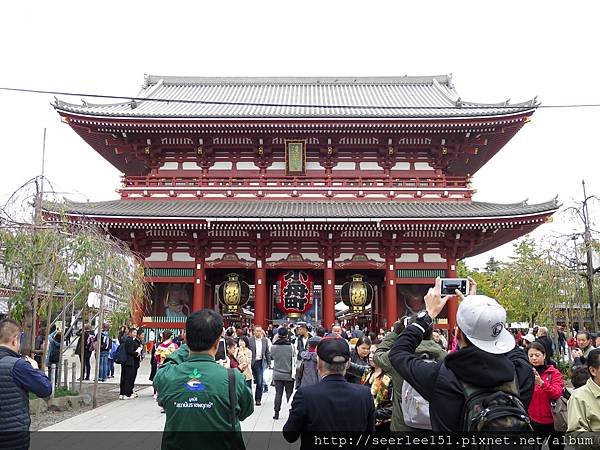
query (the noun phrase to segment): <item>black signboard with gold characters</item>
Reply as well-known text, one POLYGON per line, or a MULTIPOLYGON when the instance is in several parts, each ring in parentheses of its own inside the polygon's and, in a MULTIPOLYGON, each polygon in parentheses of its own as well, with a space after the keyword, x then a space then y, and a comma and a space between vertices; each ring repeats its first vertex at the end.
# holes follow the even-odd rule
POLYGON ((306 140, 285 140, 285 147, 286 173, 288 175, 305 175, 306 171, 306 140))
POLYGON ((363 275, 359 274, 354 274, 351 281, 346 282, 341 289, 341 296, 343 303, 350 307, 352 313, 360 313, 365 311, 365 307, 372 301, 374 292, 372 286, 363 280, 363 275))

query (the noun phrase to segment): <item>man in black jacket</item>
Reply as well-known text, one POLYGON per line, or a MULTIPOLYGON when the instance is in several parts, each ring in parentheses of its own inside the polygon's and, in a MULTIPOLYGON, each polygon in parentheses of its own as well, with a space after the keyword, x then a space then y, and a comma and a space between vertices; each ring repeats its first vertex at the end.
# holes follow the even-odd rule
POLYGON ((471 295, 463 299, 457 311, 458 336, 461 350, 448 355, 444 361, 433 364, 418 358, 414 353, 422 339, 424 331, 432 325, 432 321, 442 310, 450 296, 441 297, 441 280, 437 277, 434 289, 430 289, 425 298, 426 310, 419 313, 415 322, 407 327, 399 337, 390 351, 389 358, 393 367, 430 403, 430 415, 433 432, 460 432, 463 407, 465 403, 465 396, 462 382, 485 388, 493 388, 516 378, 521 400, 527 410, 533 392, 534 384, 533 371, 524 352, 515 346, 514 337, 505 329, 506 311, 494 300, 485 296, 475 295, 476 285, 471 278, 471 295))
POLYGON ((129 400, 138 396, 133 391, 135 381, 141 358, 142 347, 137 339, 138 330, 134 328, 130 328, 128 337, 126 339, 121 345, 125 346, 127 358, 125 362, 121 364, 120 392, 119 399, 124 400, 129 400))
POLYGON ((350 358, 350 353, 347 343, 342 338, 334 337, 327 337, 322 339, 317 346, 317 367, 321 380, 318 384, 302 387, 297 390, 292 402, 292 407, 287 421, 283 428, 283 436, 289 442, 295 442, 302 434, 301 450, 312 448, 324 448, 316 438, 343 432, 370 433, 375 431, 375 411, 374 402, 370 390, 367 386, 348 383, 343 376, 350 358))

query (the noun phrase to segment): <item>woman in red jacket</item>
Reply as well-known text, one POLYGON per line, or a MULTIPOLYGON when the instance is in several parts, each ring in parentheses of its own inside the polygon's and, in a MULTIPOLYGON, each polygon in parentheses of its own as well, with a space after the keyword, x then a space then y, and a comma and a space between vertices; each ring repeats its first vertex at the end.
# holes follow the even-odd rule
POLYGON ((562 442, 561 434, 554 431, 554 424, 551 409, 551 401, 559 398, 562 394, 564 386, 561 373, 554 366, 545 364, 546 350, 544 346, 538 342, 533 342, 527 347, 528 358, 533 367, 533 371, 535 379, 534 392, 530 403, 528 412, 535 432, 549 438, 549 449, 563 449, 562 445, 558 444, 553 445, 553 441, 562 442))

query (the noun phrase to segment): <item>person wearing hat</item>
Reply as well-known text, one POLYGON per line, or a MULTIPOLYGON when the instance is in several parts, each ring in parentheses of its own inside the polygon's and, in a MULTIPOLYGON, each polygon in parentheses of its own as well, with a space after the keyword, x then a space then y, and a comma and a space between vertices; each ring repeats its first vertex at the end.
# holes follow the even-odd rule
POLYGON ((289 442, 294 442, 302 435, 301 449, 314 448, 314 433, 348 432, 363 433, 375 431, 375 410, 373 398, 368 387, 347 382, 344 377, 350 358, 350 353, 347 343, 343 339, 335 337, 325 337, 317 344, 317 368, 322 381, 311 386, 302 387, 297 390, 292 402, 292 407, 287 421, 283 428, 283 436, 289 442))
POLYGON ((470 294, 461 301, 457 312, 458 338, 461 349, 448 355, 443 362, 429 363, 422 360, 414 353, 425 332, 444 307, 450 296, 441 297, 441 279, 437 278, 434 287, 430 289, 425 298, 426 309, 418 314, 416 321, 409 325, 398 338, 389 352, 389 358, 392 365, 409 384, 429 402, 432 432, 462 432, 462 413, 466 402, 465 383, 474 387, 493 390, 516 379, 516 391, 526 412, 533 394, 534 380, 532 369, 525 353, 515 346, 514 338, 505 327, 506 319, 506 310, 493 299, 482 295, 476 295, 476 283, 470 278, 471 287, 470 294))
POLYGON ((295 349, 289 338, 288 330, 284 327, 278 328, 278 338, 273 344, 271 348, 271 356, 273 363, 273 380, 275 385, 274 414, 273 419, 279 419, 279 412, 281 407, 283 392, 285 388, 287 401, 289 402, 293 392, 296 368, 296 358, 295 349))
POLYGON ((316 348, 321 339, 319 336, 315 336, 308 339, 306 351, 302 352, 301 357, 301 363, 296 374, 296 388, 298 388, 317 384, 320 380, 319 374, 317 368, 317 359, 316 348))

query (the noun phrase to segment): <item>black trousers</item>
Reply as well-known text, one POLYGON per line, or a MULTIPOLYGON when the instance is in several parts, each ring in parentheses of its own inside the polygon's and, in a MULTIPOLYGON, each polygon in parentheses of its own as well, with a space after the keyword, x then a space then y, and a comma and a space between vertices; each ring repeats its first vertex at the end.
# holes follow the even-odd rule
POLYGON ((255 401, 261 401, 263 392, 263 360, 255 360, 252 365, 252 370, 253 378, 256 384, 255 395, 255 401))
POLYGON ((133 394, 133 390, 135 379, 137 373, 137 369, 133 366, 121 365, 120 390, 120 395, 130 396, 133 394))
POLYGON ((531 422, 532 426, 536 435, 541 436, 548 439, 548 446, 550 450, 563 450, 564 446, 561 444, 553 444, 553 441, 562 442, 563 433, 555 432, 553 424, 542 424, 532 421, 531 422))
POLYGON ((286 381, 274 380, 275 388, 274 411, 279 412, 281 407, 283 392, 285 387, 286 396, 288 403, 293 393, 294 385, 294 380, 286 381))

